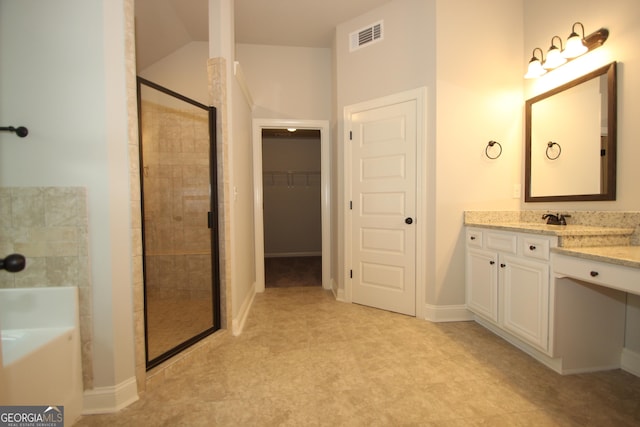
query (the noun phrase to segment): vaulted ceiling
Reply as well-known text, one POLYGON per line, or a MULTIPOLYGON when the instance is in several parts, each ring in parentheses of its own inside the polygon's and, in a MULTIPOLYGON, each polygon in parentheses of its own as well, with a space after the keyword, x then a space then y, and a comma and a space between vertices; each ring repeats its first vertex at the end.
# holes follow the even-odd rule
MULTIPOLYGON (((235 38, 237 43, 311 47, 331 47, 335 27, 340 24, 392 0, 235 0, 235 38)), ((143 69, 192 41, 208 41, 208 0, 135 0, 136 38, 136 46, 139 69, 143 69)))

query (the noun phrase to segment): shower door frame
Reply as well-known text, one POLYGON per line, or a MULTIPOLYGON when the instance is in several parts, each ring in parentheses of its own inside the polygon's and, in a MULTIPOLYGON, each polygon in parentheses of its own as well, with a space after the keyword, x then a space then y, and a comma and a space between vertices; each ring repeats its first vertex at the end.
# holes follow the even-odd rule
POLYGON ((145 356, 146 370, 148 371, 217 331, 221 328, 220 274, 219 257, 218 206, 217 165, 217 135, 216 108, 212 106, 207 106, 176 92, 141 77, 137 75, 136 80, 137 87, 139 152, 139 159, 140 171, 143 171, 143 162, 142 107, 141 86, 145 85, 154 89, 204 110, 208 112, 209 134, 209 161, 210 209, 207 213, 207 222, 211 235, 212 301, 213 322, 212 326, 184 341, 156 357, 149 359, 148 336, 147 291, 146 281, 147 277, 145 254, 144 199, 144 174, 140 172, 140 180, 142 231, 142 250, 144 314, 145 356))

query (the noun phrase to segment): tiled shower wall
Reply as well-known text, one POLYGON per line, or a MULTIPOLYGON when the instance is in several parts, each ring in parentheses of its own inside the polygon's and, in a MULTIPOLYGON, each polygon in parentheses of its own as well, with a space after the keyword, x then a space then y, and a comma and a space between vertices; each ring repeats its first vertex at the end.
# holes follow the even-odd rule
POLYGON ((211 242, 206 213, 210 210, 210 186, 208 112, 176 109, 144 101, 142 108, 143 114, 142 126, 143 142, 143 182, 146 277, 147 294, 157 298, 198 298, 211 295, 211 242))
POLYGON ((25 270, 15 273, 0 271, 0 288, 75 286, 79 291, 80 328, 82 347, 83 382, 85 390, 93 388, 92 352, 92 320, 91 285, 88 256, 88 219, 86 189, 82 188, 54 187, 0 187, 0 257, 15 253, 23 254, 27 260, 25 270))

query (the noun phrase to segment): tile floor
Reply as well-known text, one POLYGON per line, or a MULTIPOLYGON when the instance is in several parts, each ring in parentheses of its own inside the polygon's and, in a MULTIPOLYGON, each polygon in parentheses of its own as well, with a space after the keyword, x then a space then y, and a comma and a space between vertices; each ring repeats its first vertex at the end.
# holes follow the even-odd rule
POLYGON ((592 374, 560 376, 473 322, 435 324, 413 318, 356 305, 337 302, 331 293, 315 287, 267 289, 257 296, 244 332, 240 337, 225 336, 222 343, 170 375, 160 387, 153 387, 135 403, 117 414, 82 417, 77 426, 537 426, 640 426, 640 378, 619 370, 592 374))
POLYGON ((265 258, 265 288, 312 286, 322 286, 322 256, 310 256, 308 257, 275 257, 265 258))

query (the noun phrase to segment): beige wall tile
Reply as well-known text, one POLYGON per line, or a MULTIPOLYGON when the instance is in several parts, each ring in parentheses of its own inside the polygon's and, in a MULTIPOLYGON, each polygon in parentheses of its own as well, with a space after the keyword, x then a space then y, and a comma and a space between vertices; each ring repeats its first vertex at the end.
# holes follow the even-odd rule
POLYGON ((25 269, 18 274, 9 275, 5 272, 0 272, 0 287, 27 287, 74 286, 79 288, 80 322, 82 346, 84 388, 92 388, 92 358, 91 287, 88 257, 88 216, 86 196, 86 189, 73 187, 21 187, 19 188, 0 188, 0 249, 4 253, 18 252, 26 256, 27 260, 25 269))

